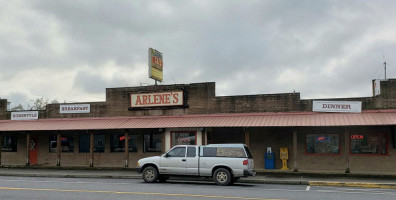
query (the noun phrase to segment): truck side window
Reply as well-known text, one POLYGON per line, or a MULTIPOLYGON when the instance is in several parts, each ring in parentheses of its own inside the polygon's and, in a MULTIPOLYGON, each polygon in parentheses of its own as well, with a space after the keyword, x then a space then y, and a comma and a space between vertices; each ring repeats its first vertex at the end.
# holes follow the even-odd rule
POLYGON ((185 157, 186 149, 186 147, 177 147, 175 148, 169 152, 168 153, 167 155, 170 157, 185 157))
POLYGON ((194 147, 188 147, 187 150, 187 157, 195 157, 196 155, 196 148, 194 147))
POLYGON ((217 155, 217 148, 215 147, 204 147, 203 150, 203 156, 206 157, 216 157, 217 155))

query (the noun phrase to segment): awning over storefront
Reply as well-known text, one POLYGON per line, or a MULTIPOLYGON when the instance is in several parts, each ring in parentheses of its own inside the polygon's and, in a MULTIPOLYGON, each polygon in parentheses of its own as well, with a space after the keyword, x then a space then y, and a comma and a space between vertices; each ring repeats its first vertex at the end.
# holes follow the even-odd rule
POLYGON ((325 113, 303 112, 295 113, 291 112, 287 113, 246 113, 224 114, 176 115, 178 116, 148 116, 116 117, 84 118, 41 119, 37 120, 22 121, 0 120, 0 131, 20 131, 55 130, 88 130, 111 129, 133 129, 164 128, 223 127, 309 127, 332 126, 375 126, 396 125, 396 110, 383 110, 379 111, 365 111, 361 113, 325 113))

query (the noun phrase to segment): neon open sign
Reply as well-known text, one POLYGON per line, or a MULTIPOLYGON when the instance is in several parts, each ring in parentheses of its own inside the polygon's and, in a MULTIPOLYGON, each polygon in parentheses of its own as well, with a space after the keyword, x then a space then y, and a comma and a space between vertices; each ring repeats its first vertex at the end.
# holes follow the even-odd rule
POLYGON ((353 140, 363 140, 364 138, 364 136, 362 135, 352 135, 349 137, 353 140))
POLYGON ((326 136, 318 136, 320 137, 316 137, 316 141, 319 142, 328 142, 330 139, 330 137, 326 136))

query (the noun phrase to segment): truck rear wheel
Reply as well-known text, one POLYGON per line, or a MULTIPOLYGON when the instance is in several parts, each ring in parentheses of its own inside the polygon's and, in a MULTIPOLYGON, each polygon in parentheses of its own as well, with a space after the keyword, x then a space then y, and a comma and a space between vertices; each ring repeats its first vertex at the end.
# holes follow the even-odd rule
POLYGON ((231 173, 227 169, 223 168, 218 168, 214 173, 213 178, 216 184, 225 186, 230 184, 232 179, 231 173))
POLYGON ((143 170, 142 176, 144 181, 148 183, 152 183, 157 181, 158 177, 158 173, 157 169, 151 166, 147 167, 143 170))

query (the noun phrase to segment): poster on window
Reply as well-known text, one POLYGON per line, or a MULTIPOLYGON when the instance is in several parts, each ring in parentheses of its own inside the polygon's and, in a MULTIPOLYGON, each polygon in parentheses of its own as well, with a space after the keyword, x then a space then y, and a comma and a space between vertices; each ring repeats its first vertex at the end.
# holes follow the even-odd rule
POLYGON ((388 152, 387 147, 387 138, 385 134, 351 134, 350 137, 350 142, 351 154, 355 154, 380 155, 387 155, 388 152))
POLYGON ((171 137, 172 146, 179 145, 195 145, 196 143, 196 136, 195 132, 172 132, 171 137))

